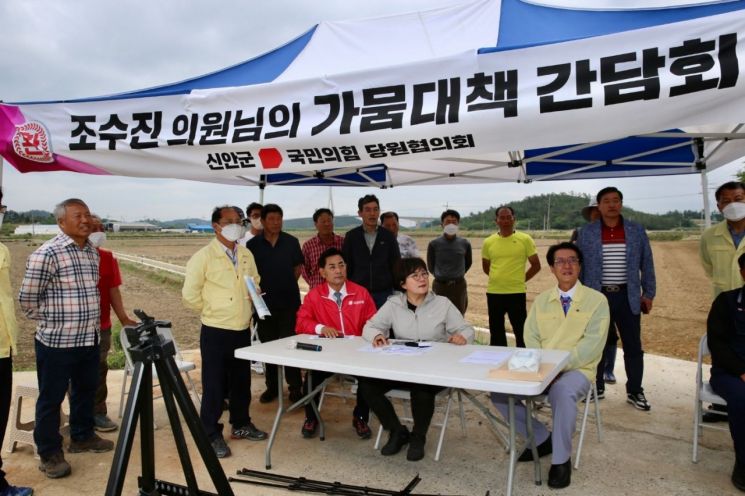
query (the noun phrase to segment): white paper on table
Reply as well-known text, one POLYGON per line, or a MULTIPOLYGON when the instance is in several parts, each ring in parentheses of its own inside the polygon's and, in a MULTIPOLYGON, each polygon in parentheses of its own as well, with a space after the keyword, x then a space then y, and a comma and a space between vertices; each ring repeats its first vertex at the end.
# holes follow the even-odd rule
POLYGON ((305 335, 311 340, 322 339, 326 340, 343 339, 352 339, 356 336, 350 335, 338 336, 335 338, 326 338, 320 335, 305 335))
POLYGON ((486 365, 499 365, 512 356, 512 351, 475 351, 460 360, 459 363, 468 363, 486 365))
POLYGON ((396 355, 417 356, 422 355, 431 350, 431 347, 414 347, 403 345, 392 344, 384 347, 382 347, 383 353, 389 355, 396 355))
POLYGON ((262 297, 258 292, 258 290, 252 278, 244 274, 244 280, 250 297, 253 303, 255 309, 259 318, 263 320, 266 316, 272 316, 267 306, 262 297))
POLYGON ((379 353, 381 352, 383 348, 381 347, 373 347, 372 343, 366 343, 366 344, 357 350, 357 351, 369 353, 379 353))

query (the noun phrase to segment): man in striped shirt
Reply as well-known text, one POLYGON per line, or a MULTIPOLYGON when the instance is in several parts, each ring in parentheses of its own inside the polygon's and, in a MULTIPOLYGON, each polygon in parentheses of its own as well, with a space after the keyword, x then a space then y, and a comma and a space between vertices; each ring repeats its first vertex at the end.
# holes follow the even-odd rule
POLYGON ((45 243, 29 256, 19 296, 20 306, 26 316, 37 321, 35 344, 39 397, 36 403, 34 438, 41 460, 40 469, 50 478, 64 477, 72 472, 62 453, 62 438, 59 433, 61 403, 70 385, 70 425, 71 441, 68 451, 74 453, 89 451, 98 453, 112 450, 113 442, 99 437, 94 431, 94 402, 98 379, 100 314, 100 297, 97 285, 99 277, 99 253, 88 239, 92 229, 92 219, 89 209, 81 199, 67 199, 55 207, 54 214, 62 233, 45 243))
POLYGON ((344 237, 336 234, 334 231, 334 214, 329 208, 318 208, 313 215, 313 221, 317 231, 317 235, 307 240, 302 246, 302 251, 304 262, 301 268, 301 275, 311 289, 325 282, 319 271, 318 261, 321 254, 331 248, 342 249, 344 237))
MULTIPOLYGON (((628 402, 640 410, 647 411, 651 408, 645 396, 642 385, 643 371, 643 353, 641 341, 641 313, 650 313, 656 292, 656 284, 651 247, 645 230, 641 225, 623 218, 621 214, 623 195, 616 187, 606 187, 597 194, 598 208, 602 217, 579 230, 577 244, 582 251, 585 259, 582 269, 581 280, 584 285, 600 291, 607 296, 610 309, 611 327, 616 326, 622 342, 627 379, 626 388, 628 402)), ((596 378, 598 397, 603 399, 604 391, 603 364, 614 342, 609 339, 596 378)))

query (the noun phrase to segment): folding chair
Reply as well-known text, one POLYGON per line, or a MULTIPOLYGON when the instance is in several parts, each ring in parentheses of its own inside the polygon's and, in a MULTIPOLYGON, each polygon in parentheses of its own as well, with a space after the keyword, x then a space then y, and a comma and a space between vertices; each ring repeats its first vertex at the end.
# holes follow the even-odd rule
MULTIPOLYGON (((594 413, 597 432, 599 442, 602 442, 602 427, 599 403, 597 396, 596 384, 593 380, 589 389, 585 395, 578 400, 584 404, 583 413, 581 423, 579 440, 577 446, 577 451, 575 457, 574 469, 578 469, 583 444, 585 436, 586 428, 590 407, 590 403, 594 403, 594 413)), ((547 401, 549 395, 543 395, 530 399, 535 405, 533 409, 536 412, 544 407, 538 408, 537 403, 543 403, 550 411, 550 405, 547 401)))
MULTIPOLYGON (((696 373, 696 385, 694 409, 694 419, 693 450, 692 459, 693 463, 698 463, 698 450, 699 438, 702 433, 702 428, 706 428, 724 431, 729 431, 729 427, 724 427, 703 423, 702 419, 704 411, 703 407, 703 403, 709 403, 723 406, 727 405, 726 401, 714 392, 708 381, 704 381, 702 367, 704 357, 709 356, 710 352, 706 335, 703 335, 699 343, 696 373)), ((720 412, 712 409, 710 412, 725 416, 726 412, 720 412)))
MULTIPOLYGON (((448 422, 453 399, 453 393, 457 393, 462 433, 466 435, 465 417, 461 392, 459 389, 449 388, 445 388, 436 395, 436 399, 447 398, 442 421, 438 423, 434 421, 430 426, 440 427, 440 431, 434 460, 439 461, 444 441, 445 432, 448 422)), ((392 400, 397 399, 405 403, 408 408, 408 416, 398 416, 402 422, 413 422, 413 415, 411 411, 410 393, 408 390, 392 389, 385 395, 392 400)), ((374 449, 379 450, 384 426, 380 425, 377 434, 374 449)))
MULTIPOLYGON (((174 359, 179 371, 183 373, 186 377, 188 389, 190 389, 196 399, 196 404, 200 406, 201 400, 194 383, 188 372, 193 370, 197 367, 194 362, 184 361, 181 355, 177 344, 173 336, 171 328, 162 327, 158 327, 157 332, 162 338, 173 342, 175 350, 175 355, 174 359)), ((123 412, 127 378, 134 374, 134 364, 129 353, 129 342, 125 331, 123 328, 120 333, 120 343, 125 356, 125 368, 120 397, 118 417, 122 417, 123 412)), ((157 379, 157 375, 154 366, 152 369, 153 378, 157 379)), ((153 387, 158 385, 155 381, 153 387)))

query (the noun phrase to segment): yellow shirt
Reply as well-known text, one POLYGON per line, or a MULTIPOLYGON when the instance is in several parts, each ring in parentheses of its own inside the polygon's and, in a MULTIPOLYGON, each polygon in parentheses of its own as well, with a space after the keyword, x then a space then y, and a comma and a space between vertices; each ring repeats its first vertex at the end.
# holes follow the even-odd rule
POLYGON ((229 330, 243 330, 248 328, 252 310, 252 306, 243 276, 247 275, 254 278, 257 285, 261 282, 253 256, 249 250, 239 245, 237 249, 237 265, 234 267, 221 243, 215 238, 207 245, 194 254, 187 263, 185 281, 182 290, 182 298, 186 306, 201 312, 201 322, 208 326, 229 330))
POLYGON ((595 380, 597 366, 601 358, 606 341, 610 319, 607 299, 603 294, 577 282, 568 313, 564 315, 557 286, 538 295, 531 308, 525 323, 524 336, 526 347, 530 348, 563 350, 571 352, 569 361, 563 371, 580 370, 591 382, 595 380))
POLYGON ((17 342, 18 328, 16 320, 13 296, 10 283, 10 257, 9 250, 4 244, 0 243, 0 358, 7 358, 17 353, 17 342))
POLYGON ((739 266, 737 261, 740 255, 745 252, 745 241, 741 241, 738 247, 735 246, 725 220, 706 230, 701 236, 699 250, 699 255, 705 271, 712 280, 714 297, 722 292, 743 287, 743 280, 740 274, 739 266))
POLYGON ((498 232, 485 239, 482 248, 482 258, 490 262, 489 278, 487 293, 498 294, 505 294, 526 293, 525 270, 527 259, 537 253, 535 243, 529 235, 516 231, 511 235, 503 238, 498 232))

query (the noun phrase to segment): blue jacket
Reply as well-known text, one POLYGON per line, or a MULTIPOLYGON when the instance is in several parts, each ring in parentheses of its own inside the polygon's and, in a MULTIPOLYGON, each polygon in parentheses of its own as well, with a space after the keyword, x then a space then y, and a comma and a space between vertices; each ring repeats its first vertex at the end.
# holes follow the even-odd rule
MULTIPOLYGON (((645 230, 640 224, 623 219, 626 247, 627 283, 627 290, 630 308, 634 314, 639 314, 641 310, 641 296, 653 299, 656 293, 656 283, 652 253, 649 241, 645 230)), ((601 220, 597 220, 580 229, 577 240, 577 245, 583 253, 583 261, 580 279, 584 285, 599 291, 601 287, 603 260, 601 229, 601 220)))

